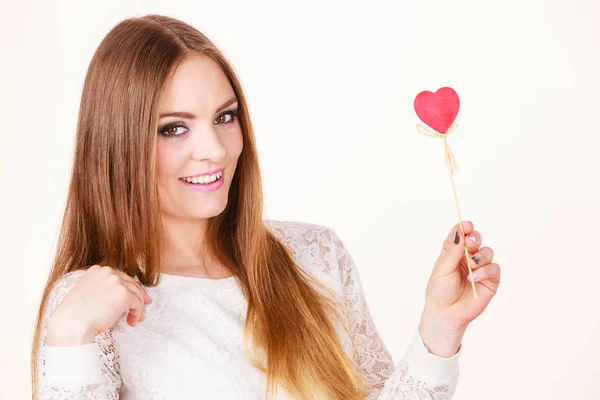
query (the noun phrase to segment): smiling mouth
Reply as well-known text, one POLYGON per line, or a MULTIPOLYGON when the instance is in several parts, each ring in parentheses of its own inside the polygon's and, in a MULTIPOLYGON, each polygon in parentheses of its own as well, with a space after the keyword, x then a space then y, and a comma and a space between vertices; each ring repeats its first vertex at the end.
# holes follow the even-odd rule
POLYGON ((201 186, 207 186, 212 184, 221 180, 223 176, 223 170, 215 174, 197 177, 192 177, 178 178, 187 183, 196 185, 201 186))

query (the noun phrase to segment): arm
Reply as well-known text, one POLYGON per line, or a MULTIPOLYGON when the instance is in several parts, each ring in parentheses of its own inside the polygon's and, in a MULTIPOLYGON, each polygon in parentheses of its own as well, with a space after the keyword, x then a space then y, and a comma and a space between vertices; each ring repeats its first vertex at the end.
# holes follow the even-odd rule
POLYGON ((350 331, 356 347, 355 361, 369 388, 368 400, 403 400, 414 399, 443 400, 451 399, 457 385, 459 373, 458 358, 461 350, 449 358, 443 358, 430 353, 424 345, 417 328, 411 342, 399 363, 394 363, 390 354, 380 337, 373 321, 364 295, 358 270, 351 256, 336 233, 330 229, 332 240, 341 274, 345 304, 350 323, 350 331))
POLYGON ((48 333, 48 323, 54 311, 65 296, 82 275, 84 271, 76 271, 67 274, 55 284, 48 298, 42 321, 42 330, 39 344, 38 367, 38 380, 37 395, 39 400, 88 399, 118 399, 121 382, 119 371, 118 355, 115 350, 111 329, 96 336, 94 343, 70 346, 46 346, 46 341, 48 333))

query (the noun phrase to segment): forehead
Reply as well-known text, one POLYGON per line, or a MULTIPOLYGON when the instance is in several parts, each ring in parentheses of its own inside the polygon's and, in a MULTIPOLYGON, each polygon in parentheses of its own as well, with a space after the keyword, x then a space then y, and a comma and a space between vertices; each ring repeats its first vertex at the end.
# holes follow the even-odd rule
POLYGON ((234 96, 234 92, 227 77, 219 65, 211 57, 194 53, 187 56, 179 65, 168 82, 161 105, 161 111, 192 111, 198 114, 206 113, 211 114, 225 101, 234 96))

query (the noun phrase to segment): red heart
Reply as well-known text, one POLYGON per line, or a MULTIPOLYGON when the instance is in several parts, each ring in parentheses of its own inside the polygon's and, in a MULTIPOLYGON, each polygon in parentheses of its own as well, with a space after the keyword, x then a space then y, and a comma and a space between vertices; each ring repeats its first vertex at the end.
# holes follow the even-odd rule
POLYGON ((434 94, 430 91, 423 91, 416 96, 414 103, 415 110, 419 118, 426 124, 438 132, 444 134, 446 133, 454 121, 458 113, 460 104, 458 96, 454 89, 447 87, 439 88, 434 94))

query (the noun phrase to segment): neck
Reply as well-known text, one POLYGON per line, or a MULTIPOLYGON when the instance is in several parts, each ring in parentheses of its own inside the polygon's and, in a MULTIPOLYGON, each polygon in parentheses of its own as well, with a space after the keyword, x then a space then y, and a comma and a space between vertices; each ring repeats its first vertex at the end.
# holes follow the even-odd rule
POLYGON ((162 272, 191 275, 197 274, 208 273, 207 256, 206 248, 203 242, 204 234, 206 230, 207 219, 186 219, 162 214, 163 234, 164 239, 162 272))
POLYGON ((208 220, 206 219, 185 219, 162 214, 164 245, 162 257, 163 261, 161 272, 168 274, 215 279, 225 278, 231 275, 227 270, 213 260, 208 253, 203 240, 208 220))

